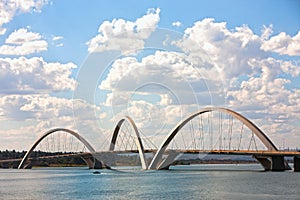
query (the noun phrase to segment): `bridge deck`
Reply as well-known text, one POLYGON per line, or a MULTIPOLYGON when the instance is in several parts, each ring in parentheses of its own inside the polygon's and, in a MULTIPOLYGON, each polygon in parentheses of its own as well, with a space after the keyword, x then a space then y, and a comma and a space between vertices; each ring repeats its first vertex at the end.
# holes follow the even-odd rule
MULTIPOLYGON (((260 150, 256 151, 242 150, 167 150, 166 153, 169 153, 170 151, 175 152, 186 154, 217 154, 238 155, 243 155, 262 156, 300 156, 300 152, 294 151, 276 151, 260 150)), ((99 154, 112 153, 116 154, 133 153, 138 153, 138 150, 129 150, 127 151, 102 151, 93 153, 89 153, 85 152, 86 153, 70 154, 54 155, 35 158, 29 158, 30 160, 33 159, 45 159, 49 158, 68 157, 74 157, 88 155, 99 154)), ((11 159, 7 160, 0 160, 0 163, 11 162, 19 162, 23 159, 11 159)), ((150 149, 146 149, 144 153, 155 153, 157 150, 150 149)))
MULTIPOLYGON (((300 156, 300 152, 296 151, 279 151, 259 150, 255 151, 251 150, 166 150, 166 153, 169 153, 170 151, 175 152, 187 154, 219 154, 238 155, 250 155, 271 156, 300 156)), ((121 153, 119 154, 126 153, 139 153, 138 150, 129 150, 125 151, 102 151, 93 153, 91 154, 104 153, 121 153)), ((145 149, 144 152, 147 153, 154 153, 158 150, 150 149, 145 149)))
POLYGON ((196 154, 200 153, 215 154, 220 154, 239 155, 251 155, 272 156, 300 156, 300 152, 292 151, 276 151, 260 150, 256 151, 250 150, 186 150, 180 151, 179 149, 179 152, 185 153, 196 154))

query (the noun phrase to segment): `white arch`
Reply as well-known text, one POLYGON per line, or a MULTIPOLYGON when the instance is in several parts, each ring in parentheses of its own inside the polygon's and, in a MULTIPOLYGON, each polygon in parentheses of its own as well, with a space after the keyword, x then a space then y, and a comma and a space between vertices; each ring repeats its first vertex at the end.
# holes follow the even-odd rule
POLYGON ((124 122, 125 121, 129 122, 129 123, 131 127, 134 131, 136 136, 135 141, 136 144, 138 149, 141 162, 142 168, 143 169, 145 170, 148 169, 147 163, 145 158, 144 149, 141 138, 136 125, 131 117, 127 116, 126 116, 120 120, 116 126, 114 130, 113 136, 110 144, 109 151, 114 151, 115 146, 118 135, 121 127, 124 122))
POLYGON ((19 169, 23 168, 30 155, 39 143, 46 137, 51 134, 55 132, 60 131, 66 132, 72 135, 78 139, 79 141, 83 143, 90 152, 95 152, 95 149, 81 136, 77 133, 71 130, 63 128, 56 128, 48 131, 38 138, 35 142, 31 147, 29 151, 27 151, 27 152, 20 163, 18 167, 18 169, 19 169))
POLYGON ((198 111, 190 115, 176 125, 171 131, 165 139, 157 151, 151 162, 149 166, 149 169, 157 169, 158 165, 161 160, 164 153, 170 143, 176 135, 181 129, 183 127, 191 120, 197 116, 204 113, 208 112, 217 111, 229 114, 242 122, 258 137, 267 148, 269 150, 273 150, 277 151, 278 150, 276 146, 272 142, 258 127, 245 117, 238 113, 232 110, 224 108, 218 107, 208 107, 210 108, 205 108, 198 111))

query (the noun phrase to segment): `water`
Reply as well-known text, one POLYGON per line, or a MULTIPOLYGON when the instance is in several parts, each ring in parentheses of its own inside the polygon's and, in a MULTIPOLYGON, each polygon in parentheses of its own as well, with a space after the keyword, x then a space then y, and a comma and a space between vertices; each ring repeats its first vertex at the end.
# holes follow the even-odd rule
POLYGON ((133 169, 123 168, 117 171, 107 170, 97 170, 102 174, 93 174, 94 170, 89 170, 85 168, 38 168, 30 170, 0 169, 0 199, 132 199, 130 200, 139 199, 300 199, 300 173, 296 173, 291 171, 281 172, 263 172, 259 165, 251 164, 253 165, 208 165, 176 166, 168 171, 142 171, 133 169))

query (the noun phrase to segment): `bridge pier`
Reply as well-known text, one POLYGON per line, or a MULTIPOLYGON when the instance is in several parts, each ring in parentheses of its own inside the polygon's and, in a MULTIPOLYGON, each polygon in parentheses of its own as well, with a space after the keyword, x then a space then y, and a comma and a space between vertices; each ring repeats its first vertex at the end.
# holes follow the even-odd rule
POLYGON ((294 172, 300 172, 300 157, 296 156, 294 156, 294 172))
POLYGON ((89 169, 109 169, 111 168, 103 163, 104 162, 99 161, 90 154, 86 154, 88 155, 82 155, 81 157, 85 162, 88 165, 89 169))
POLYGON ((270 171, 272 167, 272 163, 270 159, 268 157, 262 156, 254 156, 257 161, 264 167, 265 171, 270 171))
POLYGON ((160 164, 157 168, 158 169, 169 169, 170 165, 175 161, 177 157, 180 153, 175 151, 170 151, 169 154, 160 164))
POLYGON ((291 169, 287 162, 285 161, 284 156, 279 156, 275 155, 277 156, 254 156, 260 163, 263 167, 264 167, 265 171, 278 171, 291 170, 291 169))
POLYGON ((29 162, 25 164, 23 168, 24 169, 32 169, 32 164, 33 163, 29 162))
POLYGON ((287 170, 285 163, 285 161, 284 156, 273 156, 271 157, 272 163, 272 171, 282 171, 287 170))
POLYGON ((95 167, 91 169, 112 169, 110 167, 105 164, 101 161, 100 161, 95 158, 94 166, 95 167))

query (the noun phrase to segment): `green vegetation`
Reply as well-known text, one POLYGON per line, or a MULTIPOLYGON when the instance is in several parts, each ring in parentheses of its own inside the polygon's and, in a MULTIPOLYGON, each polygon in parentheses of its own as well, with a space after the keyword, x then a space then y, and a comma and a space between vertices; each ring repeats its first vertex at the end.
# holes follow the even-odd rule
POLYGON ((14 150, 10 151, 9 150, 1 151, 0 149, 0 160, 16 159, 23 158, 26 153, 26 151, 18 152, 14 150))
MULTIPOLYGON (((55 156, 58 155, 70 154, 74 154, 70 152, 56 152, 52 153, 39 151, 33 151, 30 157, 33 166, 41 166, 45 167, 49 166, 84 166, 86 165, 82 158, 80 157, 57 157, 49 158, 49 157, 44 159, 39 157, 55 156)), ((0 168, 17 168, 21 160, 25 155, 27 151, 18 152, 14 150, 10 151, 8 150, 4 150, 6 151, 0 151, 0 168), (15 159, 19 159, 14 161, 5 162, 5 160, 12 160, 15 159)))
MULTIPOLYGON (((38 151, 33 151, 30 157, 31 166, 36 167, 62 167, 81 166, 85 166, 87 165, 83 159, 79 156, 62 156, 69 154, 76 154, 73 152, 52 152, 54 153, 38 151), (55 157, 58 155, 63 155, 60 157, 55 157)), ((102 157, 112 161, 112 166, 136 166, 141 165, 140 160, 138 154, 131 154, 121 155, 117 154, 104 153, 102 157)), ((27 151, 18 152, 14 150, 10 151, 6 150, 4 151, 0 151, 0 168, 17 168, 22 159, 25 155, 27 151)))

